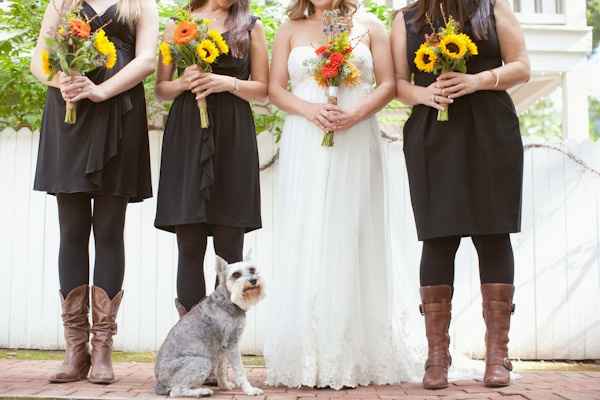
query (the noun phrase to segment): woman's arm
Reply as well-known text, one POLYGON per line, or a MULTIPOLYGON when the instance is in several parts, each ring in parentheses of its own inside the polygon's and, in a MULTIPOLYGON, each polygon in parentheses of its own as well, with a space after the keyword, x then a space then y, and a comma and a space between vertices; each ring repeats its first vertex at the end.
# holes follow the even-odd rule
POLYGON ((434 83, 428 87, 423 87, 415 85, 411 82, 411 76, 408 57, 407 59, 407 36, 403 13, 398 11, 393 23, 391 39, 392 53, 394 64, 396 83, 396 96, 402 103, 412 106, 422 104, 440 110, 444 109, 444 104, 450 104, 452 101, 441 95, 441 90, 437 87, 437 83, 434 83))
POLYGON ((142 5, 142 12, 140 17, 136 23, 136 54, 135 58, 112 77, 99 85, 96 85, 84 76, 75 78, 75 82, 72 86, 73 89, 81 89, 80 94, 70 100, 74 102, 87 98, 95 102, 101 102, 111 98, 132 88, 141 82, 148 76, 154 72, 155 66, 155 56, 159 32, 159 28, 157 7, 155 1, 145 1, 141 3, 142 5))
POLYGON ((383 25, 376 17, 369 15, 364 18, 363 22, 368 29, 369 40, 374 64, 374 71, 377 87, 369 94, 353 109, 337 113, 335 130, 346 130, 365 119, 367 119, 387 105, 394 97, 395 88, 394 79, 393 66, 388 35, 383 25))
POLYGON ((228 91, 247 101, 256 101, 263 102, 267 100, 268 78, 269 72, 267 42, 263 27, 258 20, 251 32, 250 50, 251 67, 251 80, 240 80, 236 78, 228 76, 209 73, 202 74, 200 78, 192 83, 193 88, 192 92, 196 94, 198 100, 205 98, 208 94, 228 91))
POLYGON ((273 47, 270 76, 269 81, 269 98, 271 103, 286 113, 300 115, 312 122, 325 132, 333 128, 333 117, 332 112, 337 106, 326 104, 318 104, 305 101, 291 93, 288 89, 289 76, 288 75, 288 60, 291 50, 292 22, 283 23, 277 34, 273 47))
MULTIPOLYGON (((162 61, 162 56, 160 56, 158 61, 156 82, 155 89, 155 93, 158 99, 164 101, 170 101, 174 99, 184 92, 190 89, 190 83, 193 78, 199 78, 201 71, 196 66, 186 68, 186 69, 183 75, 175 79, 173 77, 175 70, 174 62, 169 65, 164 65, 162 61)), ((175 25, 174 23, 170 23, 166 26, 163 40, 169 43, 172 41, 175 25)))
POLYGON ((518 84, 529 81, 531 72, 530 64, 526 49, 523 31, 509 4, 504 0, 496 0, 494 11, 496 22, 496 29, 500 45, 501 53, 504 65, 495 69, 471 75, 467 74, 449 73, 441 75, 439 79, 444 94, 451 98, 457 98, 481 90, 507 90, 518 84))
POLYGON ((53 78, 49 81, 47 76, 42 71, 40 55, 42 51, 46 49, 46 39, 49 33, 56 30, 60 21, 60 13, 65 11, 70 5, 69 0, 57 0, 53 2, 49 2, 46 8, 41 27, 38 37, 36 46, 33 51, 30 65, 30 69, 32 73, 42 84, 53 87, 60 88, 61 77, 64 82, 70 81, 66 77, 62 77, 61 74, 55 74, 53 78))

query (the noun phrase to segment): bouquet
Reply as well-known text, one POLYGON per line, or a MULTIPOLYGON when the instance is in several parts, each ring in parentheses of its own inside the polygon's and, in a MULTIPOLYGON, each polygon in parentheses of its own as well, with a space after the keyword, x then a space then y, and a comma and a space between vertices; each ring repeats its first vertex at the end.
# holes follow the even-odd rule
MULTIPOLYGON (((472 56, 478 55, 478 49, 476 45, 468 35, 460 32, 460 25, 451 17, 447 20, 442 7, 442 15, 444 19, 445 26, 436 31, 429 17, 427 17, 428 21, 433 33, 426 36, 426 40, 417 51, 414 61, 418 69, 424 72, 437 74, 449 72, 456 72, 467 73, 467 60, 472 56)), ((443 111, 439 111, 437 121, 448 121, 449 116, 448 111, 448 107, 443 111)))
MULTIPOLYGON (((108 69, 113 69, 117 61, 117 53, 115 45, 107 37, 105 31, 101 28, 92 33, 90 23, 81 13, 81 8, 74 8, 62 16, 56 30, 46 40, 46 49, 41 51, 42 70, 49 80, 59 71, 71 76, 86 74, 101 67, 108 69)), ((75 124, 77 119, 76 104, 68 102, 66 103, 65 124, 75 124)))
MULTIPOLYGON (((207 19, 194 18, 189 10, 179 12, 176 18, 176 25, 172 43, 164 40, 160 45, 161 60, 164 65, 170 65, 174 62, 177 67, 182 68, 186 68, 193 65, 198 65, 203 72, 212 72, 212 65, 220 55, 229 53, 229 47, 227 43, 219 32, 208 27, 213 22, 207 19)), ((198 105, 200 113, 201 127, 206 129, 209 125, 209 120, 206 99, 204 98, 198 101, 198 105)))
MULTIPOLYGON (((318 84, 326 89, 328 103, 333 104, 337 104, 338 100, 337 96, 339 87, 344 85, 349 86, 358 84, 360 79, 360 73, 356 66, 350 62, 352 55, 353 47, 350 42, 351 18, 341 16, 338 10, 329 10, 324 13, 323 18, 324 32, 328 38, 327 43, 314 50, 318 58, 307 61, 313 73, 313 77, 318 84)), ((322 146, 330 147, 334 145, 333 131, 329 131, 325 133, 322 142, 322 146)))

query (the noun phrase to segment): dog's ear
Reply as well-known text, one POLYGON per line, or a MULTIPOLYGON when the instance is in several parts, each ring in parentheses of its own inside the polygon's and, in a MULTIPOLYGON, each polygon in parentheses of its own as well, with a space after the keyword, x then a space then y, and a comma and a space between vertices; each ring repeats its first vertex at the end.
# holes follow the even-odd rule
POLYGON ((219 283, 224 284, 226 279, 226 272, 228 264, 227 261, 222 258, 218 255, 216 255, 216 272, 218 279, 219 283))

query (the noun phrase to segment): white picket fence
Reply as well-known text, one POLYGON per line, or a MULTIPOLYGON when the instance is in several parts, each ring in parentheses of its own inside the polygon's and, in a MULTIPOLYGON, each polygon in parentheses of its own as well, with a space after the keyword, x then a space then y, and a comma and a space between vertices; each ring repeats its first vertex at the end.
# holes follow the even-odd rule
MULTIPOLYGON (((511 350, 514 357, 554 359, 600 359, 600 176, 587 172, 560 153, 544 149, 533 149, 526 152, 523 219, 523 233, 513 236, 516 259, 517 311, 513 319, 511 350)), ((62 347, 57 274, 58 231, 55 197, 31 191, 37 153, 38 135, 24 129, 0 131, 0 347, 53 349, 62 347)), ((126 235, 127 264, 125 282, 125 296, 119 316, 119 332, 116 338, 116 348, 129 351, 154 351, 177 318, 172 302, 175 295, 176 251, 174 236, 154 229, 155 199, 128 208, 126 235)), ((407 288, 416 288, 420 245, 416 238, 401 144, 383 143, 387 193, 388 226, 397 281, 407 288)), ((453 347, 479 357, 484 349, 476 254, 470 241, 465 240, 457 259, 456 289, 453 326, 453 347)), ((273 205, 277 165, 261 173, 264 229, 248 235, 246 240, 268 281, 272 268, 272 227, 276 217, 273 205)), ((250 316, 243 347, 246 353, 261 354, 265 335, 266 305, 260 305, 250 316)), ((593 168, 600 171, 600 143, 585 142, 568 146, 571 151, 593 168)), ((153 131, 150 136, 154 188, 156 188, 162 135, 153 131)), ((274 148, 269 135, 260 135, 261 153, 267 159, 274 148)), ((415 297, 414 315, 407 316, 415 330, 423 331, 415 297)), ((207 279, 214 279, 212 248, 207 256, 207 279)))

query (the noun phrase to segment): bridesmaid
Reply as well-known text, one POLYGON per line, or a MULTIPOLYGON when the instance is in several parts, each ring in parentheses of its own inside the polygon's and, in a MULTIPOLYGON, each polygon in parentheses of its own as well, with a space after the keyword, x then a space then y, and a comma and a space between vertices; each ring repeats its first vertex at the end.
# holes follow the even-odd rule
POLYGON ((447 373, 450 362, 448 329, 450 321, 454 274, 454 259, 462 237, 470 236, 478 252, 484 319, 487 327, 485 385, 494 387, 509 385, 511 364, 508 358, 508 334, 513 305, 514 259, 509 233, 520 232, 523 161, 523 149, 515 107, 506 90, 530 79, 530 66, 520 25, 505 0, 418 0, 396 15, 393 27, 392 42, 397 78, 397 92, 401 102, 415 106, 404 130, 404 147, 412 201, 419 239, 423 242, 420 272, 422 305, 421 310, 425 317, 429 353, 423 382, 426 389, 447 388, 447 373), (474 38, 480 53, 468 62, 468 74, 446 73, 438 77, 418 71, 413 58, 426 33, 431 33, 427 15, 437 27, 443 22, 440 5, 464 27, 465 32, 474 38), (449 106, 449 122, 437 122, 437 111, 449 106))
MULTIPOLYGON (((255 126, 249 101, 267 98, 268 61, 266 38, 261 24, 256 17, 249 15, 249 0, 194 0, 189 3, 194 16, 213 20, 211 27, 222 33, 230 48, 230 53, 219 57, 213 67, 213 73, 204 73, 195 66, 176 72, 173 66, 166 66, 159 62, 156 95, 163 100, 174 100, 165 129, 155 226, 160 229, 176 233, 178 245, 177 298, 174 302, 181 317, 206 296, 203 266, 208 236, 213 236, 215 252, 230 263, 242 261, 244 233, 261 228, 259 173, 259 166, 255 126), (210 124, 207 129, 201 129, 197 99, 207 99, 210 124)), ((172 23, 167 29, 165 40, 171 41, 174 27, 172 23)))
POLYGON ((149 157, 148 132, 143 80, 154 71, 155 49, 158 36, 158 16, 154 1, 138 0, 56 0, 47 7, 37 45, 32 58, 31 70, 38 80, 49 87, 42 123, 34 189, 56 195, 60 230, 59 277, 66 351, 64 362, 56 374, 50 377, 50 382, 69 382, 85 379, 89 373, 90 382, 106 384, 114 381, 111 358, 112 350, 112 336, 117 332, 116 317, 123 294, 122 288, 125 262, 123 237, 126 208, 129 202, 139 202, 152 196, 149 157), (39 53, 44 48, 47 32, 54 31, 59 21, 59 9, 67 10, 72 6, 79 7, 94 31, 103 26, 109 39, 116 44, 118 55, 117 65, 110 71, 100 69, 87 75, 70 78, 61 73, 49 82, 42 72, 39 53), (94 285, 91 289, 92 307, 92 327, 89 323, 89 237, 93 228, 95 247, 94 285), (77 104, 77 122, 73 125, 64 124, 65 100, 77 104), (92 350, 90 359, 88 345, 90 330, 92 350))

